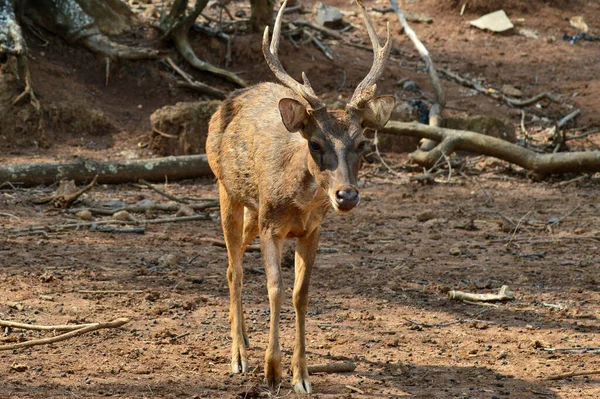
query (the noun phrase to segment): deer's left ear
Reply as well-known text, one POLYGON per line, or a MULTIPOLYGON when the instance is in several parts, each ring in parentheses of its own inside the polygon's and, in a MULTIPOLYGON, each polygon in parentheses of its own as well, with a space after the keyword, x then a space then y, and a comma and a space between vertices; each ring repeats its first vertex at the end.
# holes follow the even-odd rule
POLYGON ((395 98, 392 96, 379 96, 368 101, 362 111, 361 120, 361 127, 377 130, 383 128, 390 118, 395 105, 395 98))

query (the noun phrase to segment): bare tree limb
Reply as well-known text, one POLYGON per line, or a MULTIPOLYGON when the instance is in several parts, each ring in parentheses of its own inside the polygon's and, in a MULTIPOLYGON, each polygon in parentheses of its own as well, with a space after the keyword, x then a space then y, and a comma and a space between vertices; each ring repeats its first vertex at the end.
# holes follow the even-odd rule
POLYGON ((342 363, 332 363, 320 364, 308 365, 308 374, 323 373, 336 373, 351 372, 355 370, 356 364, 352 362, 346 362, 342 363))
MULTIPOLYGON (((111 322, 87 324, 78 329, 56 336, 35 340, 0 346, 0 351, 12 350, 41 345, 51 344, 72 338, 83 334, 101 329, 112 328, 117 328, 129 322, 129 319, 125 318, 120 318, 112 321, 111 322)), ((57 326, 61 328, 66 326, 57 326)))
POLYGON ((409 155, 412 161, 427 168, 431 166, 444 154, 449 155, 454 151, 466 151, 498 158, 526 169, 541 177, 551 174, 569 173, 600 172, 600 151, 563 152, 548 154, 541 154, 500 139, 473 132, 433 127, 413 122, 408 123, 395 121, 390 121, 380 133, 429 139, 441 143, 431 151, 418 150, 409 155))
POLYGON ((183 156, 122 161, 110 161, 104 162, 86 159, 80 159, 74 162, 64 163, 23 164, 9 165, 0 165, 0 184, 5 182, 16 183, 21 183, 26 186, 33 186, 43 184, 50 184, 63 179, 75 180, 76 183, 90 181, 98 174, 98 184, 114 184, 132 182, 136 182, 142 179, 149 181, 164 181, 167 177, 170 181, 201 177, 211 177, 212 173, 207 161, 206 155, 183 156))
MULTIPOLYGON (((440 123, 441 114, 445 106, 446 102, 444 91, 435 66, 427 49, 419 39, 415 32, 409 25, 405 17, 396 0, 390 0, 393 9, 399 19, 404 31, 418 51, 425 64, 428 75, 435 92, 435 102, 429 112, 429 125, 433 127, 438 127, 440 123)), ((419 148, 423 151, 431 150, 437 143, 431 140, 424 140, 419 148)), ((450 152, 442 148, 441 151, 442 154, 450 154, 450 152)))

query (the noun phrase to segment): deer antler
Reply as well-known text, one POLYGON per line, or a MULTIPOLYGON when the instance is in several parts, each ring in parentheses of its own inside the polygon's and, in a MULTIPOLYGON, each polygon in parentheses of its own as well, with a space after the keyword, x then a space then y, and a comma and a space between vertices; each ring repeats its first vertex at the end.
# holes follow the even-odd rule
POLYGON ((348 108, 360 109, 364 107, 365 103, 371 99, 375 93, 377 80, 380 78, 384 70, 384 64, 390 53, 391 49, 391 35, 389 21, 387 25, 387 37, 385 45, 382 47, 365 8, 361 0, 356 0, 357 4, 361 7, 367 30, 373 47, 374 59, 373 64, 368 74, 360 83, 357 87, 347 107, 348 108))
POLYGON ((315 111, 326 106, 320 99, 319 100, 311 86, 309 80, 303 71, 302 76, 304 84, 301 84, 294 79, 286 72, 278 58, 278 51, 281 27, 281 22, 284 11, 287 4, 287 0, 285 0, 278 13, 275 23, 270 46, 269 45, 269 30, 268 25, 265 29, 262 46, 264 55, 268 65, 277 78, 286 86, 293 90, 297 94, 306 100, 315 111))

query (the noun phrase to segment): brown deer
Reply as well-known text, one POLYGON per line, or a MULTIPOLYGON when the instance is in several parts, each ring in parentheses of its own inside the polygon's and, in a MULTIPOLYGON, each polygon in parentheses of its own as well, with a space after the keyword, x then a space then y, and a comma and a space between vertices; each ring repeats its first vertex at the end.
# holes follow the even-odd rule
POLYGON ((280 313, 284 292, 281 271, 282 244, 286 237, 296 238, 293 302, 296 314, 296 334, 292 365, 293 375, 292 384, 296 392, 312 393, 305 356, 305 318, 310 278, 318 247, 320 224, 331 207, 339 213, 348 212, 360 202, 357 181, 360 159, 368 144, 363 132, 366 128, 379 129, 387 123, 395 103, 394 96, 375 97, 376 82, 383 72, 391 47, 389 24, 387 30, 387 41, 382 48, 362 2, 358 0, 374 50, 374 62, 368 75, 358 86, 344 111, 328 111, 324 103, 318 99, 305 74, 301 85, 284 70, 277 56, 281 26, 281 21, 286 2, 281 7, 277 16, 270 46, 267 26, 264 34, 262 47, 268 66, 283 85, 272 83, 263 83, 232 93, 211 118, 206 148, 209 163, 218 181, 223 230, 229 258, 227 273, 230 292, 230 314, 232 345, 232 370, 236 373, 248 371, 247 347, 249 343, 242 308, 242 259, 246 246, 258 235, 266 273, 270 312, 270 336, 265 358, 265 382, 275 386, 280 382, 282 374, 279 328, 280 313))

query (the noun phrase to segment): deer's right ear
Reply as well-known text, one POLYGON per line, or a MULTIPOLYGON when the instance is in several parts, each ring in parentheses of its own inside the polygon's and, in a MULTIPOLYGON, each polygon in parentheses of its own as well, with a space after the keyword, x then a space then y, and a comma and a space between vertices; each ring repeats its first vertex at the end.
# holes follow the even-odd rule
POLYGON ((306 125, 309 116, 305 106, 298 101, 290 98, 284 98, 279 101, 279 108, 282 120, 286 128, 290 132, 296 132, 302 129, 306 125))

